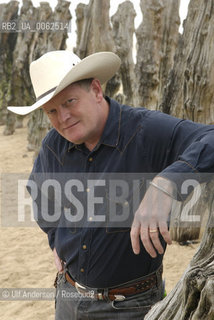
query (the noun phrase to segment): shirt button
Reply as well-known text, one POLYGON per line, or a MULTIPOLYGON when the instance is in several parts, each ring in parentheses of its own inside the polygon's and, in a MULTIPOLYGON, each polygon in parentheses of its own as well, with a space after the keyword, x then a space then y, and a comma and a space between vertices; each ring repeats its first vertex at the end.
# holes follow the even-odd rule
POLYGON ((82 268, 80 270, 82 274, 84 271, 84 269, 82 268))
POLYGON ((88 246, 84 245, 82 246, 83 250, 86 250, 88 248, 86 247, 88 246))
POLYGON ((93 157, 91 157, 87 160, 90 162, 94 161, 93 160, 93 157))

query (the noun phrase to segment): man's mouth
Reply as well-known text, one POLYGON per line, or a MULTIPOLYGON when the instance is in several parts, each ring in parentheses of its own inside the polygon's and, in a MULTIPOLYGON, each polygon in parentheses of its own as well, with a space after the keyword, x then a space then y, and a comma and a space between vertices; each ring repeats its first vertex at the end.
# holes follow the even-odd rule
POLYGON ((64 128, 62 129, 64 130, 66 130, 70 129, 75 126, 80 122, 78 121, 64 128))

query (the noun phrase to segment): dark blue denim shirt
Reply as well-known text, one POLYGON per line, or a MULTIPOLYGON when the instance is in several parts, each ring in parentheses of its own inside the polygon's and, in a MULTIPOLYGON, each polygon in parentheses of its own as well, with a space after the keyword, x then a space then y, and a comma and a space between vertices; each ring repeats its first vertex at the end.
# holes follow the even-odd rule
MULTIPOLYGON (((92 173, 103 172, 116 174, 119 173, 157 173, 174 181, 179 184, 180 175, 173 175, 177 173, 214 172, 214 126, 204 125, 185 120, 178 119, 157 111, 151 111, 144 108, 133 108, 125 105, 121 105, 115 101, 106 97, 110 107, 109 115, 101 138, 94 150, 90 151, 83 145, 76 145, 66 140, 54 129, 49 132, 43 141, 40 152, 35 162, 31 177, 35 180, 35 174, 45 175, 47 173, 92 173)), ((160 266, 163 256, 158 254, 156 258, 151 258, 142 245, 140 254, 136 255, 132 252, 129 228, 82 228, 74 227, 60 228, 60 221, 56 224, 44 224, 40 209, 38 215, 38 224, 48 235, 50 247, 56 249, 60 258, 65 261, 72 277, 81 284, 93 287, 110 287, 142 276, 154 271, 160 266)))

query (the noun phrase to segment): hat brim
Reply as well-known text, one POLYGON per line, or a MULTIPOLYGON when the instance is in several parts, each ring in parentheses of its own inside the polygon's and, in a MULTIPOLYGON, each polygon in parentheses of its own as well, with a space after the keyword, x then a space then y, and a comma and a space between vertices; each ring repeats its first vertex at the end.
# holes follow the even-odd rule
POLYGON ((102 85, 107 81, 111 79, 118 70, 120 66, 121 62, 120 58, 115 54, 111 52, 99 52, 91 55, 83 59, 70 70, 68 72, 64 78, 60 81, 58 86, 50 93, 48 93, 41 98, 32 105, 30 106, 8 106, 7 109, 12 112, 21 115, 25 115, 41 107, 69 85, 73 83, 84 79, 95 78, 99 80, 102 85))

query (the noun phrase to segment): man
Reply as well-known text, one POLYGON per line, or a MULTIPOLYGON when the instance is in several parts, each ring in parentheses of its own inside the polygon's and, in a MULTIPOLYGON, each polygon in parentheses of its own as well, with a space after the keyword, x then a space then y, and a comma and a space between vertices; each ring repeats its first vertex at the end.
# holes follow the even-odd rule
POLYGON ((213 145, 214 127, 177 119, 163 113, 121 105, 108 97, 103 96, 101 85, 111 78, 120 67, 120 59, 112 52, 102 52, 91 55, 81 60, 70 51, 52 51, 33 62, 30 67, 30 74, 37 101, 32 107, 7 107, 13 112, 24 115, 41 107, 48 116, 54 128, 45 137, 38 157, 35 162, 31 177, 39 185, 40 195, 34 198, 38 210, 36 214, 39 225, 48 234, 49 244, 52 249, 59 274, 57 281, 56 319, 112 319, 143 319, 153 304, 163 298, 162 277, 162 261, 166 244, 171 244, 168 228, 169 215, 174 195, 181 198, 180 187, 184 180, 181 173, 214 172, 214 149, 213 145), (54 197, 61 200, 61 193, 50 196, 41 187, 40 178, 50 182, 50 177, 57 177, 58 172, 63 180, 66 175, 65 188, 65 195, 59 207, 54 197), (125 191, 130 182, 136 183, 136 175, 141 177, 141 182, 145 180, 141 175, 145 173, 154 173, 146 191, 144 182, 139 183, 132 194, 133 200, 129 196, 131 192, 125 191), (129 182, 120 188, 124 197, 116 195, 118 189, 115 183, 107 182, 106 177, 116 177, 117 184, 121 173, 129 182), (121 220, 118 226, 116 219, 126 212, 129 221, 131 204, 136 210, 131 228, 121 220), (90 183, 98 173, 97 185, 101 191, 105 190, 107 202, 103 197, 95 197, 95 185, 90 183), (81 224, 72 223, 77 215, 84 211, 86 200, 87 216, 81 224), (53 223, 44 218, 49 216, 50 211, 60 213, 53 223), (44 194, 50 202, 46 213, 41 204, 44 194), (142 197, 137 209, 134 204, 138 188, 142 197), (115 199, 124 199, 122 206, 115 206, 115 199), (75 177, 85 177, 88 188, 75 177), (105 222, 100 225, 95 223, 98 217, 105 222), (97 200, 98 211, 93 212, 97 200), (112 216, 112 211, 116 208, 116 214, 112 216), (79 201, 77 195, 78 191, 81 196, 79 201), (113 216, 113 224, 109 223, 113 216))

